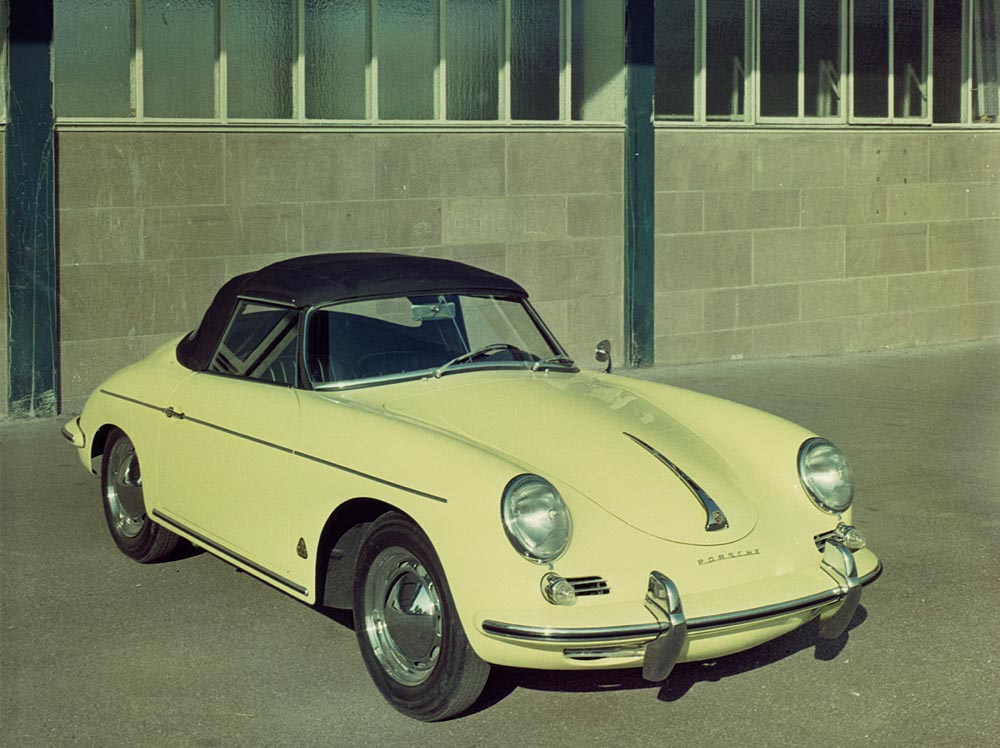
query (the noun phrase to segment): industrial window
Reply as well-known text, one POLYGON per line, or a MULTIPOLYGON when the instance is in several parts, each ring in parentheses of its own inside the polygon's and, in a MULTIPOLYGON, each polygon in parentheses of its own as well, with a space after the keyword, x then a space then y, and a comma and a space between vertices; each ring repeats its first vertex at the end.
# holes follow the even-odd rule
POLYGON ((55 0, 55 108, 61 124, 89 121, 286 124, 394 124, 550 122, 622 122, 624 117, 624 5, 622 0, 55 0))
MULTIPOLYGON (((234 123, 254 125, 370 125, 622 123, 624 116, 624 0, 55 0, 55 108, 60 123, 234 123)), ((654 0, 655 117, 663 125, 996 124, 1000 115, 1000 57, 998 43, 999 0, 654 0)))
POLYGON ((141 41, 142 80, 146 116, 160 118, 213 118, 217 115, 215 89, 218 29, 216 8, 212 4, 197 0, 142 0, 141 41))
POLYGON ((845 88, 844 0, 761 0, 758 26, 759 50, 758 109, 760 121, 787 121, 826 120, 835 122, 844 121, 843 92, 845 88))
POLYGON ((997 123, 1000 106, 1000 54, 997 47, 1000 0, 697 0, 655 0, 654 18, 655 114, 659 123, 703 125, 720 123, 793 125, 997 123))
POLYGON ((929 0, 871 0, 863 3, 855 3, 852 12, 851 36, 853 99, 853 118, 857 121, 888 121, 907 120, 930 121, 930 94, 928 78, 928 44, 930 37, 931 18, 929 0))
POLYGON ((85 113, 89 116, 119 118, 135 116, 135 109, 131 94, 131 61, 133 57, 132 0, 96 0, 73 3, 72 23, 67 21, 67 3, 56 3, 55 45, 58 53, 54 57, 54 84, 57 113, 85 113))

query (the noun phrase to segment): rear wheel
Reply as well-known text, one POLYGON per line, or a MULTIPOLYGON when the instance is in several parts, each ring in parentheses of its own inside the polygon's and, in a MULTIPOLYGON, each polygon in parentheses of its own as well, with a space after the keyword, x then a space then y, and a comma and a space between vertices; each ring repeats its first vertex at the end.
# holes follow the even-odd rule
POLYGON ((362 542, 357 561, 354 594, 355 627, 363 659, 376 685, 392 706, 406 715, 425 721, 446 719, 468 709, 481 693, 490 671, 489 664, 481 660, 471 648, 457 615, 441 565, 426 535, 406 517, 390 512, 374 522, 362 542))
POLYGON ((180 537, 150 520, 146 513, 142 484, 142 473, 134 445, 127 435, 119 429, 114 429, 108 436, 103 457, 101 474, 103 507, 109 531, 116 544, 124 554, 141 563, 153 563, 165 560, 174 553, 180 537))

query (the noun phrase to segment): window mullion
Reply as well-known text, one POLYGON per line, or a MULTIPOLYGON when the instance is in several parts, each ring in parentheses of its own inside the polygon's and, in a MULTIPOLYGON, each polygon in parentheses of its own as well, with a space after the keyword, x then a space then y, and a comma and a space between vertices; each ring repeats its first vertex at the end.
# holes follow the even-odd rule
POLYGON ((511 113, 511 55, 512 51, 511 36, 512 29, 511 8, 509 0, 503 0, 503 31, 504 37, 502 47, 503 61, 503 78, 501 90, 503 97, 503 107, 500 113, 505 123, 509 124, 512 120, 511 113))
POLYGON ((305 0, 295 0, 294 16, 295 28, 295 60, 292 73, 293 109, 292 116, 294 120, 304 122, 306 118, 305 67, 305 0))
POLYGON ((798 5, 798 61, 797 84, 797 120, 804 123, 805 115, 805 4, 805 0, 799 0, 798 5))
POLYGON ((569 4, 572 0, 560 0, 559 44, 560 48, 559 97, 559 121, 567 121, 571 115, 570 88, 572 76, 571 66, 572 44, 570 32, 571 16, 569 4))
POLYGON ((753 98, 752 121, 756 125, 761 119, 760 104, 761 62, 762 58, 761 54, 760 29, 761 17, 760 3, 759 0, 752 3, 752 18, 749 23, 753 26, 752 45, 752 61, 751 86, 753 98))
POLYGON ((923 119, 928 124, 933 122, 933 95, 934 91, 933 78, 933 42, 934 20, 934 0, 926 0, 925 13, 923 28, 924 66, 921 72, 925 89, 924 93, 926 97, 925 112, 923 119))
POLYGON ((706 89, 707 85, 706 62, 707 33, 706 31, 707 23, 706 19, 707 15, 706 4, 708 0, 696 0, 694 26, 693 32, 695 36, 694 51, 694 81, 693 122, 703 124, 707 121, 706 89))
POLYGON ((438 63, 436 67, 436 77, 435 94, 436 100, 433 109, 435 119, 448 120, 447 103, 447 89, 446 20, 448 0, 438 0, 437 4, 438 32, 438 63))
POLYGON ((972 91, 971 86, 972 64, 972 37, 973 31, 972 27, 973 7, 974 0, 962 0, 961 55, 961 86, 960 121, 969 125, 972 121, 972 91))
POLYGON ((228 122, 228 71, 227 48, 227 0, 218 0, 216 7, 216 41, 217 45, 216 68, 216 115, 223 123, 228 122))
POLYGON ((378 0, 368 0, 370 12, 371 67, 370 84, 370 115, 373 122, 377 124, 379 120, 379 83, 378 79, 379 67, 378 53, 379 49, 378 34, 378 0))
POLYGON ((144 120, 143 53, 143 38, 142 27, 143 15, 142 0, 133 0, 132 8, 133 14, 132 20, 133 24, 133 68, 132 103, 133 115, 138 122, 144 120))
POLYGON ((888 117, 889 124, 895 122, 895 50, 894 27, 895 16, 894 15, 894 0, 888 0, 888 9, 887 13, 888 29, 888 117))
POLYGON ((840 96, 840 104, 838 114, 838 120, 842 123, 847 123, 849 119, 849 109, 852 95, 849 89, 849 50, 850 40, 849 27, 850 21, 848 5, 848 0, 840 0, 840 16, 841 26, 839 36, 839 47, 838 66, 839 70, 838 81, 840 96))

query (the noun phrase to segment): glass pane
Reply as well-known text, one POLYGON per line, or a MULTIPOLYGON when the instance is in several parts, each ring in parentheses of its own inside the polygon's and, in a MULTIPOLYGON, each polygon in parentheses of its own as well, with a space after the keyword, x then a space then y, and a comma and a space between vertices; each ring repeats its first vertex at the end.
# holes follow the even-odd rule
POLYGON ((436 4, 435 0, 378 0, 377 36, 379 93, 379 117, 383 119, 432 119, 434 115, 434 85, 438 54, 436 4))
POLYGON ((804 8, 804 99, 805 115, 809 117, 836 117, 841 114, 840 65, 841 3, 828 0, 806 0, 804 8))
POLYGON ((306 117, 314 119, 362 119, 366 117, 366 80, 369 56, 366 0, 305 0, 305 77, 306 117))
POLYGON ((215 99, 216 19, 215 3, 202 0, 143 0, 143 70, 145 115, 152 117, 175 117, 210 118, 216 115, 215 99))
POLYGON ((745 112, 745 84, 747 68, 745 54, 745 0, 707 0, 706 9, 706 111, 708 119, 723 120, 743 120, 745 112))
POLYGON ((61 0, 54 5, 54 91, 56 115, 63 117, 131 117, 130 69, 132 53, 131 0, 61 0))
POLYGON ((799 65, 798 42, 799 35, 798 20, 798 0, 762 0, 760 14, 760 54, 761 62, 760 85, 760 114, 766 117, 798 117, 798 73, 799 65))
POLYGON ((887 117, 888 111, 888 0, 869 0, 854 5, 853 52, 854 63, 853 70, 854 93, 853 112, 856 117, 887 117))
POLYGON ((671 119, 692 119, 694 115, 694 97, 695 13, 694 0, 659 0, 654 7, 654 63, 655 77, 654 108, 656 117, 671 119))
POLYGON ((307 328, 305 357, 311 376, 317 385, 338 383, 354 385, 375 378, 423 376, 446 363, 449 376, 487 367, 529 370, 536 361, 548 359, 556 352, 521 302, 485 296, 450 295, 349 302, 321 308, 310 314, 307 328), (497 346, 467 358, 454 359, 487 346, 497 346), (421 312, 419 307, 429 310, 434 306, 436 314, 421 312))
POLYGON ((511 114, 513 119, 532 120, 558 120, 560 113, 559 99, 560 87, 560 0, 510 0, 511 28, 511 114))
POLYGON ((228 0, 226 23, 227 30, 228 116, 236 118, 287 118, 292 116, 293 7, 292 0, 228 0))
POLYGON ((894 101, 895 117, 926 117, 927 113, 924 34, 926 11, 926 0, 895 0, 893 13, 894 75, 894 101))
POLYGON ((621 121, 624 116, 624 14, 622 4, 603 0, 574 0, 572 22, 572 80, 571 85, 572 119, 577 120, 606 121, 621 121))
POLYGON ((941 123, 956 123, 961 121, 962 73, 961 55, 962 49, 961 35, 962 25, 961 13, 955 13, 952 6, 937 2, 934 7, 933 41, 934 45, 933 64, 934 89, 933 104, 933 121, 941 123))
POLYGON ((996 122, 1000 113, 1000 53, 998 53, 998 33, 1000 33, 1000 0, 973 0, 972 40, 972 117, 974 122, 996 122))
POLYGON ((448 0, 446 25, 447 97, 447 118, 451 120, 494 120, 498 118, 499 86, 500 0, 448 0))

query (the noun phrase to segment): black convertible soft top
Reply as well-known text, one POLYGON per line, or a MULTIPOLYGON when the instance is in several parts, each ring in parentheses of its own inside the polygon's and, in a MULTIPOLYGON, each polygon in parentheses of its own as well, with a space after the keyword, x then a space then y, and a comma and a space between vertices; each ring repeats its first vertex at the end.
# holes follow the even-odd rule
POLYGON ((198 327, 182 340, 176 349, 179 363, 193 370, 207 370, 239 298, 247 298, 269 301, 301 308, 322 304, 371 298, 399 296, 418 296, 439 293, 484 293, 502 296, 526 297, 527 293, 519 284, 505 277, 451 260, 389 253, 335 253, 303 256, 281 261, 231 279, 220 288, 198 327))

